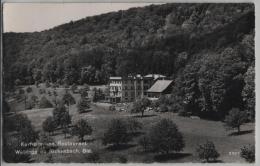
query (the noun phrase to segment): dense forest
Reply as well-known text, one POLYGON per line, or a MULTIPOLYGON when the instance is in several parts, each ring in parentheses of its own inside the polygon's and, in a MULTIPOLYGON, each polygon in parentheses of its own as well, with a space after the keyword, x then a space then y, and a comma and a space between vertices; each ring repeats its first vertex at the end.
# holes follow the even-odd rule
POLYGON ((91 17, 87 17, 78 21, 73 21, 41 32, 27 33, 5 33, 3 38, 4 58, 4 90, 10 90, 16 85, 33 84, 37 82, 49 82, 61 84, 103 84, 107 83, 109 76, 124 76, 137 73, 142 74, 154 73, 163 74, 174 79, 174 88, 171 98, 164 102, 173 105, 173 110, 190 110, 194 113, 218 113, 217 117, 222 117, 234 106, 248 111, 253 117, 255 100, 254 87, 254 66, 255 61, 254 46, 254 30, 255 26, 254 5, 249 3, 225 4, 174 4, 152 5, 141 8, 132 8, 128 10, 109 13, 91 17))

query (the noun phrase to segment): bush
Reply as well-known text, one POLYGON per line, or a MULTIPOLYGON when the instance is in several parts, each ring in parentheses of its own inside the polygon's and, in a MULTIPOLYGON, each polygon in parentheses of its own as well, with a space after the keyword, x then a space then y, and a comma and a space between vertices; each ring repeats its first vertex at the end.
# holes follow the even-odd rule
POLYGON ((127 163, 127 161, 128 161, 126 156, 121 155, 117 158, 119 159, 119 163, 127 163))
POLYGON ((129 143, 130 139, 129 135, 127 131, 127 126, 125 122, 119 119, 113 119, 108 127, 107 131, 104 134, 103 139, 102 137, 102 142, 104 145, 111 144, 117 146, 121 144, 129 143))
POLYGON ((55 143, 54 139, 44 133, 42 133, 40 134, 40 138, 39 140, 41 144, 42 142, 42 146, 39 146, 38 149, 39 151, 45 153, 45 152, 47 153, 52 149, 56 149, 57 147, 56 143, 55 143))
POLYGON ((168 112, 168 108, 167 105, 163 104, 161 104, 160 107, 160 112, 168 112))
POLYGON ((75 135, 78 136, 78 137, 82 143, 83 139, 84 141, 84 136, 87 135, 91 135, 92 131, 93 131, 91 126, 90 126, 86 120, 81 119, 81 120, 78 121, 75 125, 72 132, 74 136, 75 135))
POLYGON ((168 119, 162 119, 154 126, 150 129, 149 136, 151 143, 152 149, 157 152, 162 152, 160 153, 168 154, 172 151, 178 152, 182 150, 184 147, 185 146, 183 138, 182 133, 180 133, 177 127, 177 125, 170 120, 168 119))
POLYGON ((89 163, 98 163, 98 162, 100 159, 100 155, 97 151, 93 151, 92 153, 87 154, 86 158, 89 163))
POLYGON ((250 163, 255 162, 255 146, 251 145, 247 145, 249 146, 243 146, 241 149, 241 151, 240 156, 246 160, 246 161, 250 163))
POLYGON ((33 92, 32 91, 32 88, 30 86, 26 88, 26 92, 29 93, 33 92))
POLYGON ((138 144, 142 147, 143 151, 146 152, 150 150, 151 149, 151 145, 150 140, 148 136, 144 136, 142 137, 138 140, 138 144))
POLYGON ((49 88, 51 86, 49 82, 47 80, 45 83, 46 88, 49 88))
POLYGON ((232 108, 229 112, 229 113, 225 118, 225 125, 227 128, 228 129, 232 129, 237 128, 237 132, 239 133, 240 131, 240 126, 246 122, 247 120, 247 113, 245 111, 241 111, 237 108, 232 108))
POLYGON ((149 99, 147 98, 143 98, 139 100, 137 100, 137 101, 133 103, 133 109, 130 111, 134 113, 138 113, 140 112, 142 117, 143 117, 145 109, 149 106, 151 105, 151 103, 149 99))
POLYGON ((41 108, 49 108, 53 107, 52 103, 44 96, 43 96, 40 101, 39 106, 41 108))
POLYGON ((220 155, 215 148, 215 146, 213 142, 209 141, 206 142, 206 143, 202 145, 198 145, 198 148, 196 150, 197 153, 199 158, 200 159, 207 162, 213 161, 212 162, 216 161, 216 160, 220 155))
POLYGON ((127 125, 128 131, 132 133, 137 132, 137 131, 142 129, 143 128, 143 124, 137 120, 133 118, 129 118, 128 120, 127 118, 127 125))
POLYGON ((45 94, 46 92, 46 90, 44 89, 39 89, 39 94, 45 94))
POLYGON ((183 109, 179 111, 178 114, 180 116, 186 117, 190 116, 190 113, 189 113, 183 109))
POLYGON ((110 105, 112 106, 109 106, 109 111, 116 111, 116 107, 114 105, 110 105))

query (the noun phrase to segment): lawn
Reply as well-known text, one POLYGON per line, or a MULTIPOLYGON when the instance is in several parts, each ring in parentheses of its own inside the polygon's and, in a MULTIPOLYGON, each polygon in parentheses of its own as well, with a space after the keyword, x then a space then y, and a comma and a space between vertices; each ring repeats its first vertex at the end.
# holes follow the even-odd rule
MULTIPOLYGON (((128 162, 167 162, 171 163, 180 162, 199 162, 195 154, 197 145, 203 143, 207 140, 213 141, 219 153, 220 153, 219 162, 246 162, 238 155, 231 155, 230 152, 239 152, 242 145, 254 144, 254 131, 255 123, 248 123, 242 126, 240 130, 245 131, 243 135, 233 136, 229 134, 233 131, 226 131, 222 121, 212 121, 200 119, 192 119, 188 117, 181 117, 174 113, 159 113, 151 111, 144 114, 148 116, 141 118, 128 112, 108 111, 109 104, 97 103, 91 105, 92 110, 91 112, 79 114, 77 111, 76 103, 70 107, 70 113, 72 116, 73 123, 80 119, 85 119, 90 123, 93 128, 93 132, 91 136, 85 137, 87 145, 81 146, 59 146, 59 149, 79 149, 80 152, 83 148, 97 151, 100 155, 100 162, 119 162, 120 155, 127 158, 128 162), (166 157, 159 156, 158 154, 152 153, 143 153, 141 149, 137 144, 137 139, 142 135, 149 130, 149 128, 163 118, 169 118, 175 122, 183 134, 185 141, 185 148, 181 153, 166 157), (143 123, 144 127, 140 135, 133 138, 129 145, 118 150, 114 150, 102 145, 101 139, 105 130, 112 119, 117 118, 128 118, 132 117, 143 123)), ((38 130, 42 130, 41 127, 42 122, 47 118, 45 117, 52 115, 53 108, 48 108, 44 109, 36 109, 21 111, 26 114, 27 114, 33 125, 38 130)), ((53 158, 54 162, 87 162, 86 154, 80 153, 75 154, 53 154, 53 158)), ((57 143, 58 141, 67 142, 77 142, 79 141, 77 137, 69 137, 65 139, 61 131, 57 130, 53 137, 57 143)), ((46 155, 35 155, 34 158, 36 162, 41 162, 46 159, 46 155)), ((22 103, 12 105, 13 109, 21 108, 22 103)), ((64 89, 57 90, 59 97, 63 96, 64 89)), ((40 96, 37 92, 39 91, 34 86, 33 93, 40 96)), ((78 101, 80 96, 77 94, 73 94, 74 98, 78 101)), ((52 96, 45 95, 50 99, 52 96)))

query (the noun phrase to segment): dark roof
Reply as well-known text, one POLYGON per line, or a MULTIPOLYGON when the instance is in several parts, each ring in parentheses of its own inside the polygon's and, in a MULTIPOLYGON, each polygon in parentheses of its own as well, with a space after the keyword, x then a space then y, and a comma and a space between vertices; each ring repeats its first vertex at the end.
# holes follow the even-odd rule
POLYGON ((150 89, 149 88, 147 92, 163 92, 165 90, 172 84, 173 80, 157 80, 150 89))

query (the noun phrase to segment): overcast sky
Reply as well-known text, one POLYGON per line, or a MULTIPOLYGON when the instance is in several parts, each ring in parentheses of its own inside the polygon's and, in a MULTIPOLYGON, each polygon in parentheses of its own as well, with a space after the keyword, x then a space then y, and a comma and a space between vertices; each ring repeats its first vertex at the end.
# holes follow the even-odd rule
POLYGON ((90 16, 106 13, 113 11, 124 10, 128 9, 132 7, 140 7, 150 5, 150 3, 51 3, 53 4, 47 3, 4 3, 4 32, 29 32, 40 31, 45 30, 64 23, 70 22, 71 20, 75 21, 85 17, 90 16))

